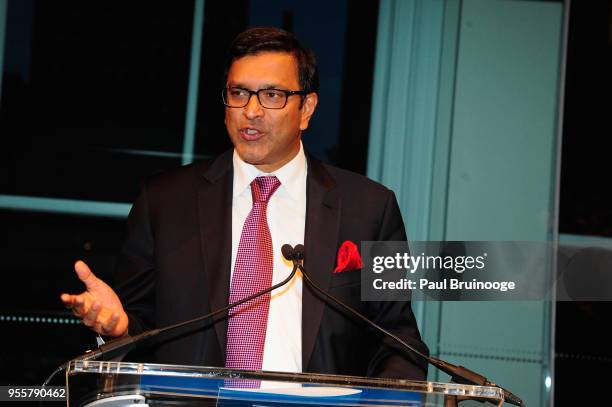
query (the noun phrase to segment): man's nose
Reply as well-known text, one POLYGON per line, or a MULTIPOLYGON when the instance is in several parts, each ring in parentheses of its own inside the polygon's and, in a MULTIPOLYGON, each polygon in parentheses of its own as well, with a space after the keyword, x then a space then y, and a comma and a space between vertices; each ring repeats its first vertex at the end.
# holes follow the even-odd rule
POLYGON ((256 94, 251 94, 249 100, 247 104, 243 109, 245 116, 249 119, 256 118, 262 116, 264 112, 263 108, 259 102, 258 98, 256 94))

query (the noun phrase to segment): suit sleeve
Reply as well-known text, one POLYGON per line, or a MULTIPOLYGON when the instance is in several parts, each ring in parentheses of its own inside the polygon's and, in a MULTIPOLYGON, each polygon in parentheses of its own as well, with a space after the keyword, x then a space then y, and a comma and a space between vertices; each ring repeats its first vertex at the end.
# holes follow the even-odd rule
POLYGON ((140 195, 134 203, 130 211, 127 224, 127 236, 119 256, 115 271, 114 288, 122 302, 129 319, 128 332, 133 335, 155 327, 155 276, 154 241, 150 218, 150 211, 146 185, 141 188, 140 195))
MULTIPOLYGON (((427 375, 427 363, 420 357, 404 349, 391 338, 383 338, 383 345, 376 350, 369 363, 367 375, 377 377, 404 378, 415 380, 425 380, 427 375)), ((429 351, 427 347, 422 341, 409 300, 402 298, 396 301, 368 302, 368 312, 373 321, 394 334, 424 354, 428 355, 429 351)), ((389 191, 377 241, 406 241, 406 233, 400 211, 394 193, 389 191)))

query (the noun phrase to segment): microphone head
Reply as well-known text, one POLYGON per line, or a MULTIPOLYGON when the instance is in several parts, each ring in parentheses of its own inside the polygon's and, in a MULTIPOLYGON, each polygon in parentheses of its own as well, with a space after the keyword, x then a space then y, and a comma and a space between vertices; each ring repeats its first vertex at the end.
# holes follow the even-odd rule
POLYGON ((299 244, 295 246, 294 251, 294 255, 296 260, 304 260, 305 256, 305 250, 304 245, 300 244, 299 244))
POLYGON ((294 248, 290 245, 288 244, 284 244, 281 249, 281 251, 283 255, 288 261, 292 261, 294 260, 295 252, 294 248))

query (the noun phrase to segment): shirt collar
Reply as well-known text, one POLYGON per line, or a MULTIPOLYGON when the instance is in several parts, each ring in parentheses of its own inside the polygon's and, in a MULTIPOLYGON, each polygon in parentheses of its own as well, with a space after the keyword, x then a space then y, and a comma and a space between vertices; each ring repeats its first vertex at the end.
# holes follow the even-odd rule
POLYGON ((280 189, 285 191, 293 200, 298 200, 303 188, 303 183, 307 170, 307 163, 302 143, 300 140, 300 149, 297 155, 290 161, 282 167, 271 173, 264 173, 251 164, 245 162, 240 158, 235 149, 233 153, 233 166, 234 170, 233 189, 233 196, 236 197, 242 194, 249 188, 252 181, 259 176, 268 176, 273 175, 277 177, 281 183, 280 189))

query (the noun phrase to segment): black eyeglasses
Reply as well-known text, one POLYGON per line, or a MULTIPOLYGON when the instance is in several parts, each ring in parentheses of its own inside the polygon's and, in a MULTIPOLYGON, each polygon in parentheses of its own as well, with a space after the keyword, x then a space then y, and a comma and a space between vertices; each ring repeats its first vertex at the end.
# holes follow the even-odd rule
POLYGON ((302 90, 294 91, 275 89, 260 89, 256 91, 238 87, 231 87, 222 89, 222 99, 225 106, 232 108, 241 108, 247 105, 253 95, 257 95, 257 98, 261 106, 268 109, 281 109, 286 106, 289 96, 296 95, 300 95, 304 96, 308 93, 302 90))

